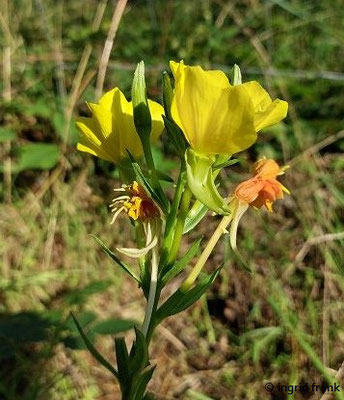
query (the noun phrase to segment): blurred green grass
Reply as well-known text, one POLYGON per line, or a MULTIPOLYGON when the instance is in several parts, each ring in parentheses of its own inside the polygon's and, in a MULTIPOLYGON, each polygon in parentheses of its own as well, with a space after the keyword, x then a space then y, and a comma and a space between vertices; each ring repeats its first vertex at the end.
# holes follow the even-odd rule
MULTIPOLYGON (((172 59, 228 71, 235 62, 241 66, 245 80, 257 79, 274 95, 290 102, 289 116, 285 123, 261 134, 259 142, 239 158, 241 164, 221 173, 221 182, 228 191, 247 175, 242 173, 258 157, 264 155, 292 165, 283 181, 293 194, 278 204, 274 214, 249 212, 244 218, 239 235, 239 244, 255 272, 252 278, 243 272, 231 255, 226 235, 206 267, 210 270, 226 259, 225 267, 207 300, 165 323, 153 345, 153 357, 159 367, 151 388, 159 399, 193 399, 209 397, 215 399, 270 399, 264 388, 265 381, 287 384, 323 382, 325 374, 339 369, 344 359, 343 308, 344 273, 343 264, 343 161, 344 11, 341 0, 316 2, 296 0, 292 1, 151 0, 129 1, 116 36, 106 76, 105 90, 117 85, 129 96, 134 65, 143 58, 146 64, 150 98, 161 99, 161 73, 172 59)), ((0 336, 1 340, 0 399, 118 399, 116 383, 85 353, 70 351, 78 345, 68 317, 70 308, 83 316, 91 334, 101 321, 115 321, 111 327, 93 335, 103 353, 112 354, 111 333, 116 333, 118 319, 136 320, 141 318, 143 308, 138 291, 101 252, 89 234, 94 233, 112 247, 117 243, 128 244, 130 227, 123 219, 116 227, 110 226, 108 208, 113 186, 119 184, 116 171, 111 165, 75 151, 77 134, 72 120, 67 141, 65 116, 76 70, 85 46, 92 45, 92 50, 77 97, 73 116, 87 112, 83 100, 94 100, 98 66, 115 4, 108 1, 99 31, 92 32, 92 22, 98 5, 96 1, 1 0, 2 99, 0 103, 0 155, 1 159, 0 252, 2 263, 0 275, 0 336), (29 334, 13 336, 11 329, 29 334)), ((165 137, 155 152, 162 169, 174 168, 177 162, 165 137)), ((207 236, 217 220, 210 216, 200 227, 200 234, 207 236)), ((273 398, 311 398, 298 394, 275 393, 273 398)))

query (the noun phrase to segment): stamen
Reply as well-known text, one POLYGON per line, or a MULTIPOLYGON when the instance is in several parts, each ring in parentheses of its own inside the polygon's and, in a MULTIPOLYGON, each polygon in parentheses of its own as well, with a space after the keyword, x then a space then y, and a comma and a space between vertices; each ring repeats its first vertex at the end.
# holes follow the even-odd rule
POLYGON ((116 220, 120 213, 125 210, 125 207, 123 206, 119 208, 115 213, 110 223, 111 224, 113 224, 116 220))

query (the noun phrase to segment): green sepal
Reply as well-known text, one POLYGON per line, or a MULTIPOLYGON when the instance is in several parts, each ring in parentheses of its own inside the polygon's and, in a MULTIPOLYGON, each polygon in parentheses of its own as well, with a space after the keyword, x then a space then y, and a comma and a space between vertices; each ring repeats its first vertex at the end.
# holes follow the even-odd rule
POLYGON ((148 142, 150 137, 152 126, 152 121, 147 99, 145 77, 145 68, 144 63, 142 60, 137 66, 134 75, 132 87, 132 100, 134 121, 135 127, 140 138, 142 142, 148 142))
POLYGON ((171 108, 173 97, 173 91, 171 83, 170 78, 166 70, 163 74, 163 102, 165 114, 163 117, 166 131, 174 146, 176 153, 183 159, 186 147, 186 142, 184 138, 184 134, 180 128, 173 120, 171 113, 171 108))
POLYGON ((185 151, 186 147, 186 143, 184 139, 184 135, 181 129, 174 122, 163 115, 164 124, 166 129, 166 132, 171 140, 174 146, 177 155, 183 158, 185 151))
POLYGON ((165 114, 169 120, 172 120, 171 112, 171 108, 173 97, 173 90, 168 72, 164 71, 162 76, 163 88, 163 103, 165 114))
POLYGON ((151 197, 159 206, 164 213, 165 214, 167 214, 170 206, 168 200, 164 194, 163 193, 159 193, 155 190, 153 188, 143 173, 143 172, 140 166, 131 153, 127 150, 135 175, 137 181, 142 185, 145 190, 151 197))
POLYGON ((123 393, 128 392, 127 386, 130 381, 129 359, 128 352, 125 341, 124 337, 115 338, 115 349, 117 361, 118 377, 119 382, 123 393))
POLYGON ((222 267, 220 267, 210 275, 205 278, 197 285, 188 291, 184 292, 179 289, 161 305, 157 311, 156 318, 156 323, 160 322, 164 319, 168 317, 178 313, 188 308, 200 298, 205 291, 209 288, 216 278, 222 267))
POLYGON ((163 268, 161 272, 161 281, 162 285, 164 285, 169 281, 179 274, 188 265, 190 261, 194 258, 198 251, 203 237, 201 237, 192 244, 191 246, 181 259, 176 262, 172 267, 168 265, 163 268))
POLYGON ((141 283, 140 278, 137 277, 135 273, 131 271, 129 267, 124 263, 107 247, 99 238, 92 234, 91 235, 101 247, 104 252, 114 261, 128 274, 134 279, 138 282, 139 286, 141 283))
POLYGON ((188 184, 190 189, 197 199, 200 201, 210 209, 220 215, 229 215, 230 211, 228 206, 225 201, 218 192, 215 185, 212 172, 212 167, 215 161, 215 157, 199 154, 192 149, 188 148, 185 154, 188 184))
POLYGON ((239 159, 232 159, 227 161, 219 163, 220 164, 215 163, 213 166, 213 171, 216 171, 226 167, 231 166, 239 162, 239 159))
POLYGON ((72 312, 70 313, 79 332, 86 346, 95 359, 114 375, 117 379, 119 379, 119 375, 115 368, 97 351, 93 345, 89 340, 84 332, 77 319, 72 312))

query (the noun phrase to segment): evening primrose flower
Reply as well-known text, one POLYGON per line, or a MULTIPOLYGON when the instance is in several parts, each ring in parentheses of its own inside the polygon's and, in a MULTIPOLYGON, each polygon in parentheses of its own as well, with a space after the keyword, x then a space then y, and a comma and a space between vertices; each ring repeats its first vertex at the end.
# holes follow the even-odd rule
POLYGON ((171 107, 171 113, 174 120, 183 131, 191 147, 198 153, 210 155, 224 154, 229 156, 233 154, 244 150, 251 146, 257 139, 257 134, 260 130, 277 123, 284 119, 287 113, 288 106, 287 102, 277 99, 273 101, 259 83, 254 81, 232 86, 223 72, 218 70, 205 71, 199 66, 186 66, 182 61, 178 63, 171 61, 170 65, 175 81, 175 89, 171 107))
MULTIPOLYGON (((223 72, 217 70, 205 71, 199 66, 187 66, 182 62, 178 63, 171 61, 170 65, 175 81, 175 87, 171 107, 171 115, 175 122, 182 130, 190 145, 185 154, 188 182, 189 187, 195 197, 213 211, 219 214, 226 215, 230 212, 225 201, 218 192, 214 183, 213 165, 220 156, 224 162, 235 153, 245 150, 254 143, 260 130, 279 122, 286 116, 288 105, 285 101, 277 99, 273 101, 260 84, 254 81, 241 84, 241 79, 232 86, 223 72)), ((236 65, 236 71, 240 73, 239 69, 236 65)))
POLYGON ((145 255, 158 244, 159 237, 161 230, 160 210, 146 193, 143 187, 138 182, 134 181, 131 185, 124 185, 120 188, 114 189, 114 191, 123 192, 126 194, 114 198, 110 206, 111 211, 114 213, 111 224, 115 222, 120 213, 124 212, 134 221, 139 220, 143 226, 146 239, 146 243, 144 247, 140 249, 132 248, 117 248, 118 251, 128 256, 135 258, 139 258, 145 255))
MULTIPOLYGON (((93 103, 86 103, 92 113, 91 118, 81 117, 77 120, 76 124, 82 134, 77 145, 77 149, 81 151, 86 152, 116 164, 128 156, 127 150, 136 158, 140 157, 143 153, 142 145, 139 137, 136 131, 133 118, 133 109, 132 102, 128 102, 120 89, 116 87, 103 95, 97 104, 93 103)), ((148 104, 152 119, 152 129, 150 138, 152 142, 156 141, 162 132, 164 126, 162 117, 163 113, 163 107, 154 101, 148 100, 148 104)))
POLYGON ((261 159, 254 164, 252 168, 253 177, 239 184, 234 191, 234 195, 231 199, 230 206, 232 213, 232 219, 230 231, 230 240, 232 248, 236 250, 236 242, 237 230, 240 219, 249 207, 250 206, 255 209, 259 209, 264 206, 269 212, 273 211, 272 206, 275 201, 284 197, 284 193, 290 194, 290 191, 277 180, 277 175, 282 175, 287 167, 280 168, 274 160, 270 159, 261 159))

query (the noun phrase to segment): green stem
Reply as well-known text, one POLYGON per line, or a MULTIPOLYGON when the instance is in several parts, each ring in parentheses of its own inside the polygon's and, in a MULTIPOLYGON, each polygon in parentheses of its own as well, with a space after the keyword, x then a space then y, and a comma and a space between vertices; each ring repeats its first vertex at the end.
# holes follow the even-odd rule
POLYGON ((178 254, 180 244, 184 228, 185 220, 188 214, 189 210, 190 202, 192 197, 192 193, 188 186, 187 186, 183 194, 179 214, 176 223, 175 228, 175 232, 173 241, 168 259, 168 264, 173 264, 178 254))
POLYGON ((170 251, 172 243, 173 237, 176 218, 178 210, 183 193, 186 181, 185 163, 182 163, 179 175, 176 186, 174 197, 172 203, 170 212, 167 217, 162 250, 161 257, 161 265, 164 265, 170 251))

